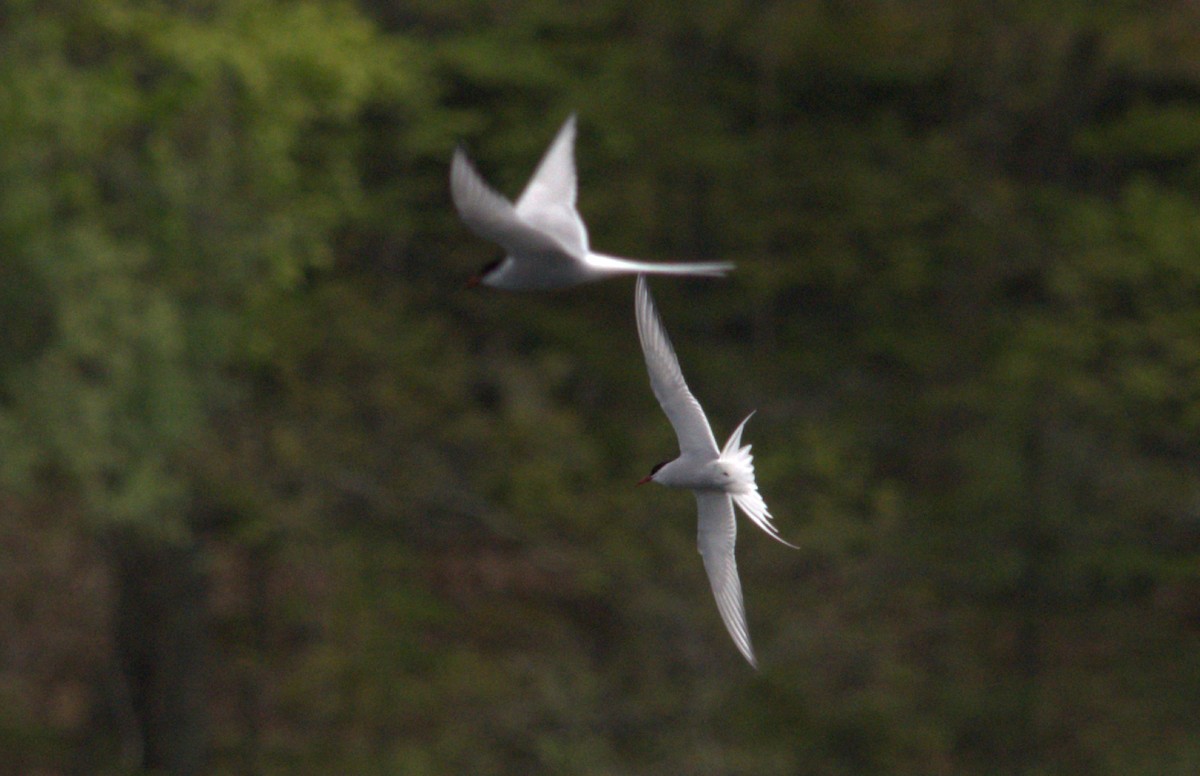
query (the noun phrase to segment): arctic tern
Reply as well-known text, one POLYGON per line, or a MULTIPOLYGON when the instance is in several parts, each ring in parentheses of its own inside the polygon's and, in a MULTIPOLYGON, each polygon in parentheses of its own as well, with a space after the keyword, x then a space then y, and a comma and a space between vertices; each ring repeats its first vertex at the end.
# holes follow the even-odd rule
POLYGON ((470 287, 480 284, 507 290, 529 290, 563 288, 622 274, 646 273, 691 276, 722 276, 734 266, 726 262, 659 264, 626 259, 590 251, 587 230, 576 208, 577 180, 574 158, 576 121, 574 113, 564 123, 515 205, 491 188, 475 170, 461 148, 456 149, 452 160, 450 181, 453 200, 463 222, 477 234, 502 246, 507 256, 490 263, 467 282, 470 287))
POLYGON ((665 486, 691 489, 696 497, 698 509, 698 546, 721 617, 736 646, 753 667, 757 667, 745 617, 742 593, 735 558, 736 527, 734 505, 767 534, 784 544, 796 548, 780 536, 756 484, 750 445, 741 446, 742 431, 750 415, 738 425, 723 448, 719 449, 703 409, 689 390, 670 341, 653 302, 644 276, 639 275, 636 285, 636 316, 638 332, 653 392, 676 432, 680 449, 679 457, 656 465, 638 484, 653 481, 665 486))

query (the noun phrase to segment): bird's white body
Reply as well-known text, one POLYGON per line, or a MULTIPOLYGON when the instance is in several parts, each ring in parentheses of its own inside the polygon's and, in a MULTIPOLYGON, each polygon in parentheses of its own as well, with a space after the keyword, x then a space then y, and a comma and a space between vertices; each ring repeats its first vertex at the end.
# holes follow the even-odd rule
POLYGON ((745 462, 731 458, 700 456, 692 454, 681 454, 679 457, 663 465, 651 478, 654 482, 669 487, 695 489, 714 489, 732 493, 744 494, 754 489, 754 475, 752 463, 749 467, 745 462))
POLYGON ((576 208, 577 178, 574 159, 575 115, 568 117, 515 205, 489 187, 472 166, 462 149, 456 149, 451 166, 451 194, 460 217, 473 232, 500 245, 507 252, 504 258, 485 267, 472 282, 507 290, 536 290, 568 287, 614 276, 642 273, 696 276, 722 276, 734 266, 725 262, 658 264, 615 257, 590 250, 586 227, 576 208))
POLYGON ((765 503, 758 491, 750 447, 741 445, 742 432, 749 416, 739 424, 723 448, 719 449, 703 410, 686 385, 673 349, 653 303, 644 276, 639 276, 636 287, 636 314, 638 331, 653 391, 676 432, 681 452, 676 459, 658 465, 642 482, 653 481, 665 486, 692 490, 697 500, 698 514, 698 547, 722 618, 737 647, 753 666, 757 666, 746 623, 742 593, 734 554, 736 538, 735 504, 753 522, 776 540, 794 547, 780 537, 765 503))

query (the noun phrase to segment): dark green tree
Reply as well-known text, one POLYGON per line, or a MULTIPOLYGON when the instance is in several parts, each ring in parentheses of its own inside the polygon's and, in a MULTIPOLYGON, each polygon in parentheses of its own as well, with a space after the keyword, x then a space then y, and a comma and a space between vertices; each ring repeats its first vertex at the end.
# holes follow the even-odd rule
POLYGON ((67 6, 14 3, 4 10, 1 162, 6 182, 0 204, 7 265, 23 305, 5 313, 16 325, 6 337, 0 431, 8 482, 75 493, 86 508, 90 529, 109 555, 113 570, 115 647, 138 744, 128 764, 175 773, 201 773, 210 753, 206 720, 208 577, 201 538, 211 517, 199 493, 202 451, 213 443, 210 428, 242 392, 236 366, 253 360, 270 336, 255 329, 252 311, 329 263, 337 231, 352 219, 360 201, 358 123, 371 104, 384 99, 420 104, 424 98, 420 66, 380 40, 369 23, 342 5, 235 0, 190 6, 90 1, 67 6))

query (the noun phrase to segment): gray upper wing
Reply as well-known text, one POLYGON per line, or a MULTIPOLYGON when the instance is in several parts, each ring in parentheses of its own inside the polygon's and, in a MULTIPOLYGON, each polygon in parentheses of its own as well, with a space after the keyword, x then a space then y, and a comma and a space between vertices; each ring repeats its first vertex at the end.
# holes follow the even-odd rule
POLYGON ((561 243, 551 235, 526 222, 507 199, 490 188, 473 167, 461 149, 456 149, 452 161, 450 182, 453 201, 462 220, 473 232, 500 245, 511 255, 566 260, 571 258, 561 243))
POLYGON ((574 155, 576 132, 576 118, 573 113, 564 123, 516 203, 516 213, 529 224, 548 233, 561 242, 565 249, 582 258, 588 251, 588 237, 586 228, 576 208, 577 194, 577 176, 574 155))
POLYGON ((676 355, 653 302, 644 276, 639 275, 636 286, 635 310, 639 337, 645 358, 652 390, 676 432, 682 453, 698 453, 717 458, 718 450, 715 439, 703 410, 690 391, 682 374, 676 355))
POLYGON ((743 597, 735 559, 736 524, 731 497, 724 492, 696 490, 695 494, 698 508, 698 545, 720 615, 737 648, 756 669, 757 664, 751 643, 744 611, 743 597))

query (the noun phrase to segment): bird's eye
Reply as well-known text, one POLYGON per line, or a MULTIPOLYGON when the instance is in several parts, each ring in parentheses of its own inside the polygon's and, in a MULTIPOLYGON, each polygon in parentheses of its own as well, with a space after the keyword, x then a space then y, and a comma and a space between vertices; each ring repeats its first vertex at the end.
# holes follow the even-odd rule
POLYGON ((496 259, 483 266, 478 273, 478 277, 485 277, 497 268, 502 263, 503 259, 496 259))
POLYGON ((652 476, 658 472, 662 467, 666 465, 669 461, 663 461, 658 463, 653 466, 650 472, 650 476, 652 476))

